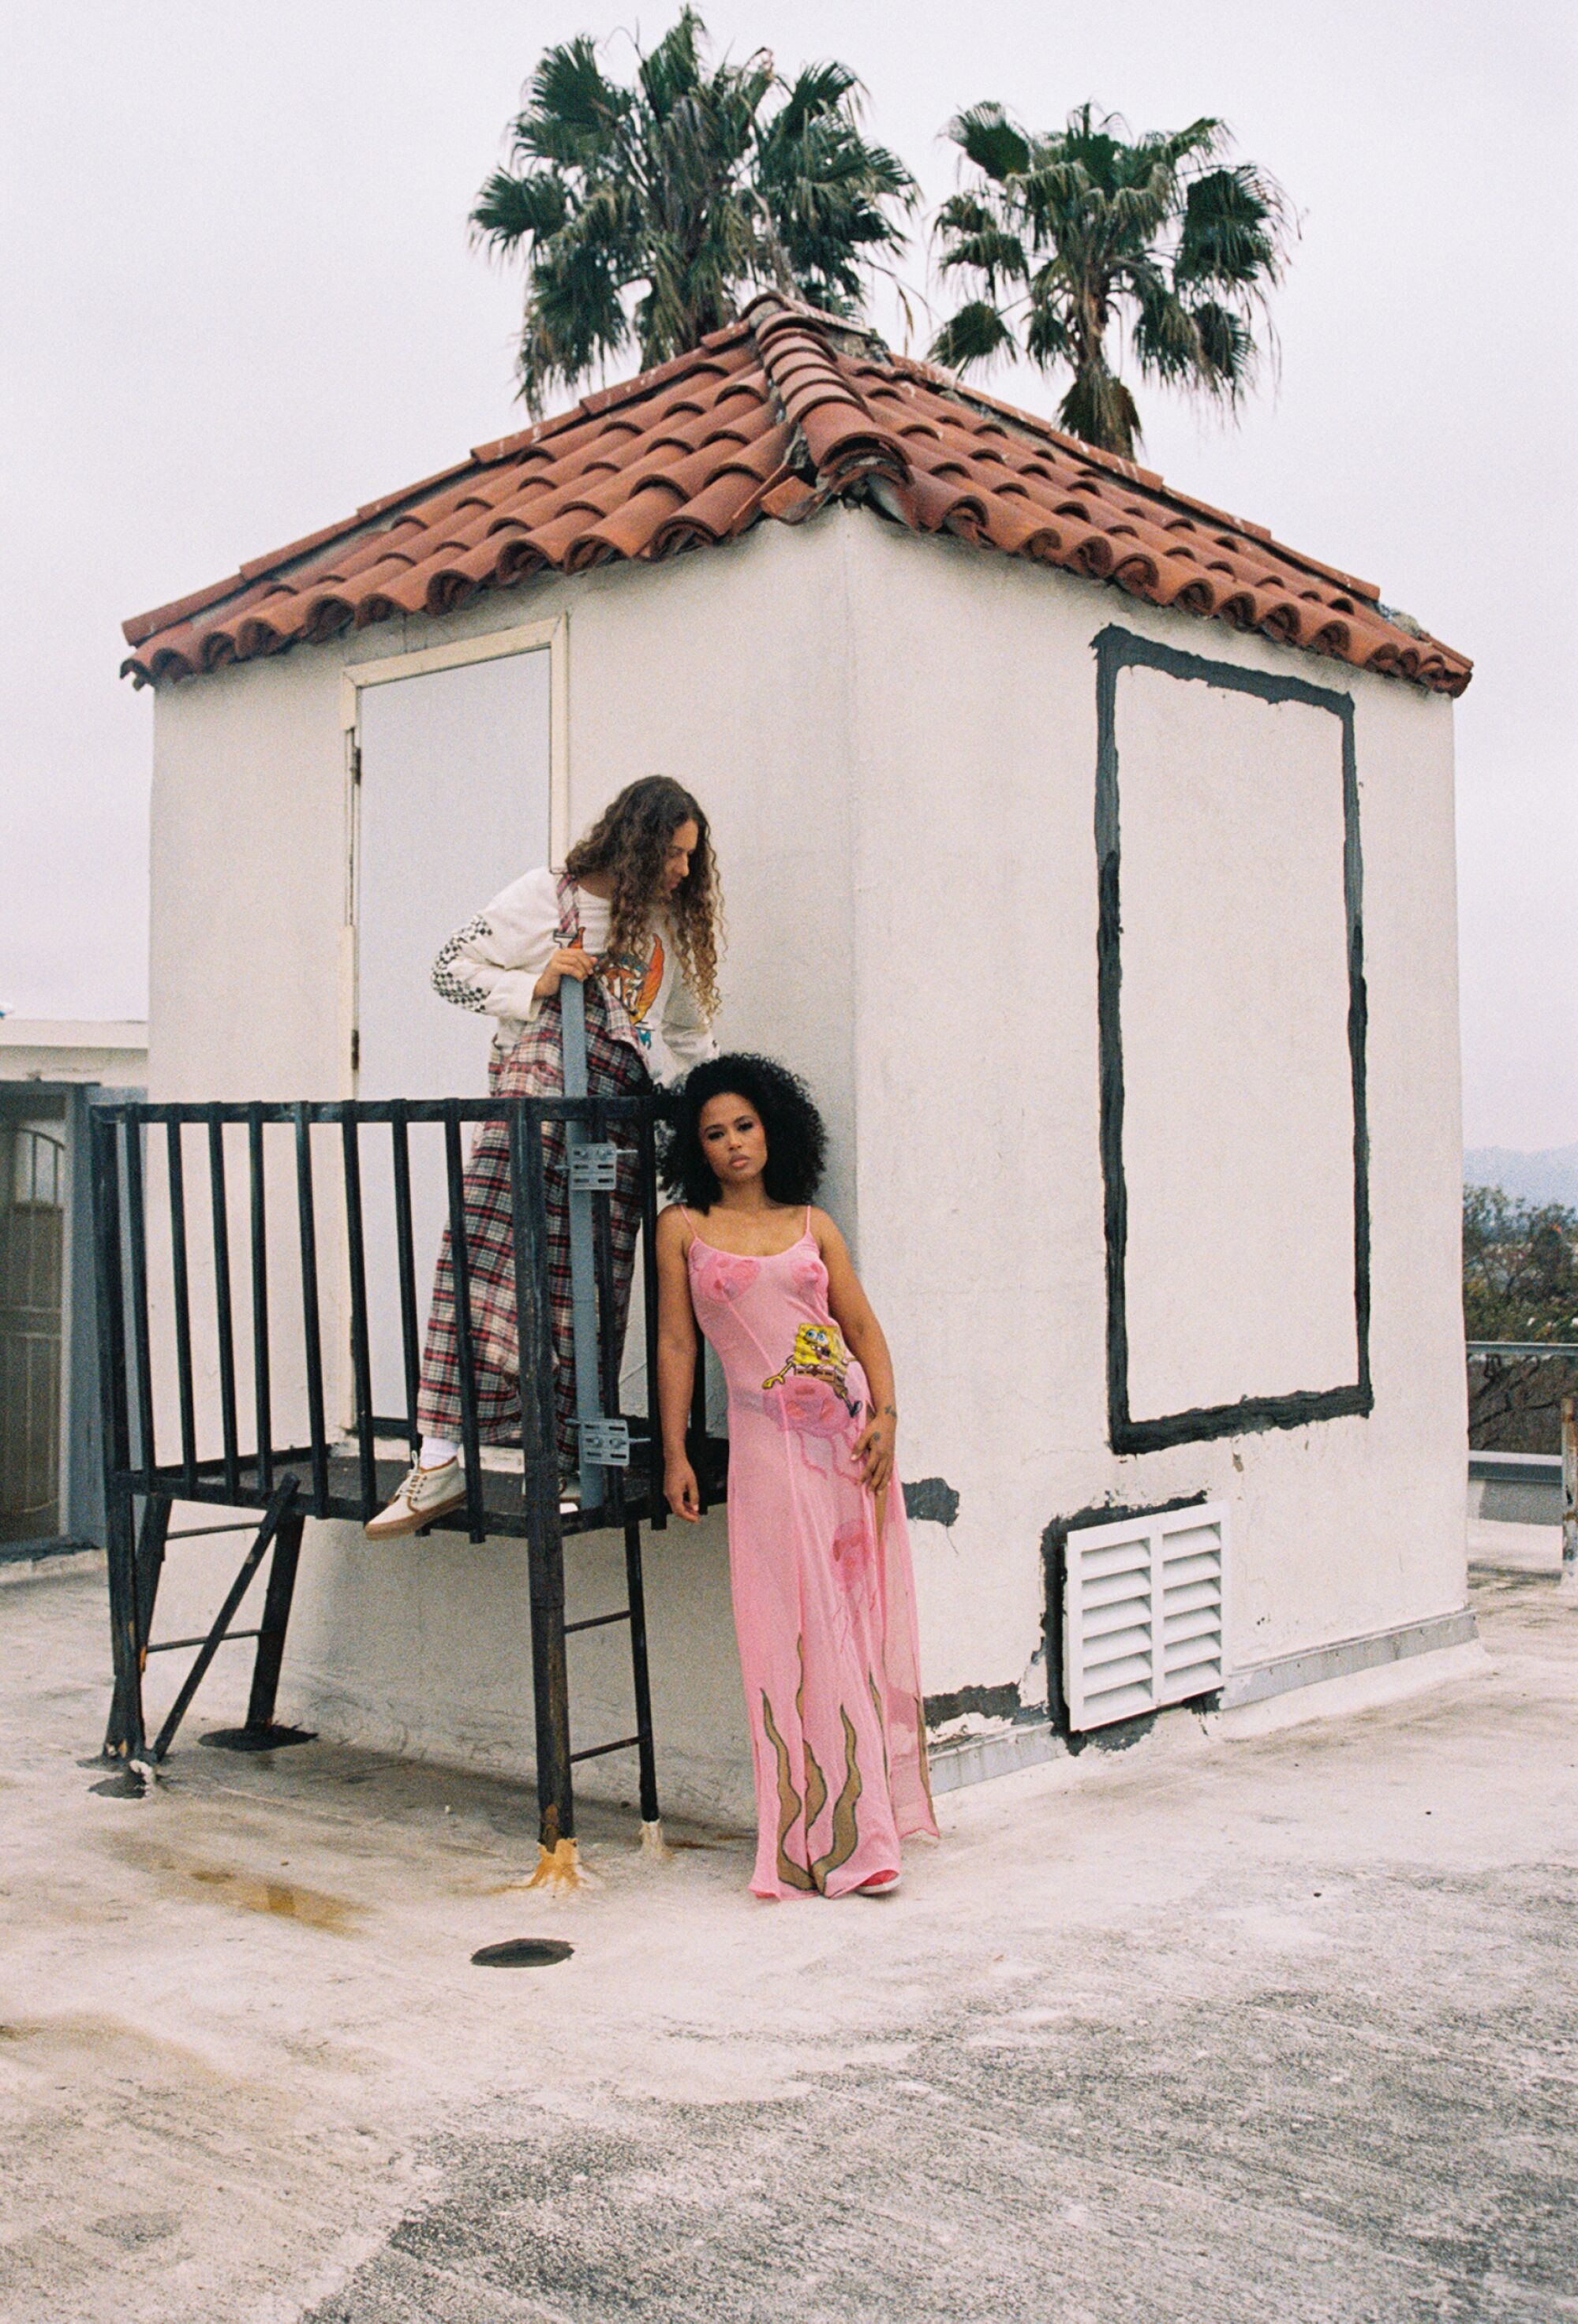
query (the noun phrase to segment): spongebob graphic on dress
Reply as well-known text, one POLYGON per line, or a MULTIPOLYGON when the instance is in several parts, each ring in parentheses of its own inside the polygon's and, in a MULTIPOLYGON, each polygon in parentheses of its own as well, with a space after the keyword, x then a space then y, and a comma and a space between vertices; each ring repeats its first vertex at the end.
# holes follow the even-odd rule
POLYGON ((859 1419, 864 1407, 861 1400, 850 1397, 846 1375, 851 1357, 835 1327, 803 1323, 797 1332, 791 1354, 782 1369, 761 1383, 764 1393, 780 1385, 792 1376, 818 1379, 831 1385, 844 1405, 852 1419, 859 1419))

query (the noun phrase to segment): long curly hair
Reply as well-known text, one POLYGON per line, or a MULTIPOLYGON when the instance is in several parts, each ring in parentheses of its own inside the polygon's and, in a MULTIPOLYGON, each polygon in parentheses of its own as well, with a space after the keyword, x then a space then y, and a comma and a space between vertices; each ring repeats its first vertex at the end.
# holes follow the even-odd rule
POLYGON ((768 1149, 762 1184, 770 1201, 788 1205, 809 1204, 814 1198, 825 1167, 827 1132, 806 1082, 778 1061, 752 1053, 731 1053, 695 1066, 678 1091, 679 1107, 663 1163, 664 1184, 689 1208, 706 1213, 719 1197, 719 1184, 701 1145, 698 1116, 708 1100, 725 1094, 741 1096, 752 1105, 762 1122, 768 1149))
POLYGON ((710 1019, 718 1008, 717 967, 724 935, 721 888, 707 817, 694 796, 669 777, 652 774, 628 784, 568 852, 565 869, 578 881, 592 874, 608 874, 613 883, 607 950, 641 959, 650 948, 653 912, 665 914, 672 930, 681 973, 702 1010, 710 1019), (699 835, 686 880, 671 897, 663 897, 660 885, 668 848, 676 830, 687 820, 695 822, 699 835))

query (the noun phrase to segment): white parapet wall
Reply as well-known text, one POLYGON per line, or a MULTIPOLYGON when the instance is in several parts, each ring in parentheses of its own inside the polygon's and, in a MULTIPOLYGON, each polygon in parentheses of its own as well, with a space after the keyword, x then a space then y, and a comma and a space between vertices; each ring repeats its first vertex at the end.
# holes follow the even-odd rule
POLYGON ((140 1087, 146 1078, 148 1028, 144 1020, 57 1019, 0 1016, 0 1082, 102 1084, 116 1087, 140 1087))

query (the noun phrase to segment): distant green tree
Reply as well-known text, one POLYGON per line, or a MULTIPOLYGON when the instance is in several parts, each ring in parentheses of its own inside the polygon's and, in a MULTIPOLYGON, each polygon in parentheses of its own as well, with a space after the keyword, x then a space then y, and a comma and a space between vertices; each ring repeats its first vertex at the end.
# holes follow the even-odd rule
MULTIPOLYGON (((1463 1197, 1463 1268, 1466 1335, 1471 1342, 1578 1343, 1578 1213, 1556 1204, 1539 1204, 1508 1196, 1500 1187, 1467 1186, 1463 1197)), ((1472 1357, 1469 1368, 1469 1438, 1474 1448, 1550 1453, 1559 1450, 1561 1399, 1578 1391, 1578 1357, 1553 1352, 1550 1356, 1497 1353, 1472 1357)))
POLYGON ((1129 138, 1121 119, 1079 107, 1060 132, 1029 133, 992 101, 963 111, 947 130, 973 169, 974 181, 941 207, 935 220, 941 273, 972 293, 937 333, 932 355, 959 372, 1020 353, 1045 371, 1073 374, 1057 414, 1066 430, 1121 457, 1134 457, 1140 437, 1139 409, 1118 369, 1113 334, 1122 333, 1140 375, 1235 406, 1256 376, 1268 292, 1282 277, 1291 222, 1284 194, 1274 180, 1253 164, 1223 161, 1230 137, 1222 121, 1203 117, 1181 131, 1129 138))
POLYGON ((895 214, 912 208, 918 189, 900 161, 859 132, 860 82, 844 64, 822 62, 784 81, 768 51, 711 67, 702 17, 688 5, 656 47, 637 56, 630 86, 605 75, 594 40, 585 35, 545 51, 526 88, 527 103, 511 126, 510 164, 485 181, 470 220, 477 238, 498 254, 527 260, 526 294, 519 356, 520 392, 531 410, 633 346, 644 369, 685 350, 733 318, 746 296, 777 285, 840 316, 861 313, 870 266, 900 249, 906 237, 895 214))
POLYGON ((1578 1213, 1557 1204, 1538 1204, 1509 1196, 1499 1187, 1466 1186, 1463 1193, 1463 1259, 1465 1331, 1471 1341, 1578 1341, 1578 1213))

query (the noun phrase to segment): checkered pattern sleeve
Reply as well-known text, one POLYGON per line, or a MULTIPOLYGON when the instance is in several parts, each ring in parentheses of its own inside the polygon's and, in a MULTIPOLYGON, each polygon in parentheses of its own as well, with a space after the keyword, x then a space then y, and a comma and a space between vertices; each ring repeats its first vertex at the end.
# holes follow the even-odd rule
POLYGON ((502 891, 481 913, 446 940, 432 966, 431 981, 439 996, 457 1006, 521 1025, 532 1022, 539 1008, 533 987, 558 942, 559 905, 552 872, 543 870, 530 872, 502 891))
POLYGON ((456 1005, 481 1013, 485 1011, 485 999, 482 991, 472 982, 462 959, 467 946, 491 934, 486 919, 480 915, 448 938, 432 965, 431 982, 441 998, 456 1005))

